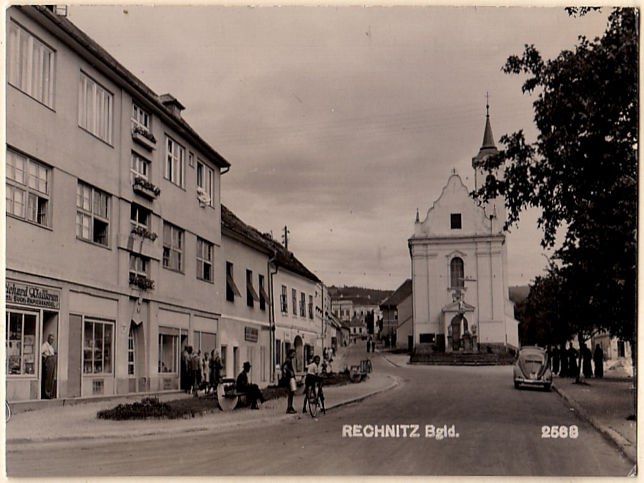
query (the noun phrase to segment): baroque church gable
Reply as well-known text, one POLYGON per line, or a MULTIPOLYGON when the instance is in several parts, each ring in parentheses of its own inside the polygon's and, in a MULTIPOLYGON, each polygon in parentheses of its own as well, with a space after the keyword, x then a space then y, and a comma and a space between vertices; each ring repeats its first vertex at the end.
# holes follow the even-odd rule
POLYGON ((491 230, 491 222, 487 217, 484 210, 470 195, 469 191, 458 174, 452 174, 439 197, 428 211, 424 221, 416 223, 414 238, 489 235, 491 230))

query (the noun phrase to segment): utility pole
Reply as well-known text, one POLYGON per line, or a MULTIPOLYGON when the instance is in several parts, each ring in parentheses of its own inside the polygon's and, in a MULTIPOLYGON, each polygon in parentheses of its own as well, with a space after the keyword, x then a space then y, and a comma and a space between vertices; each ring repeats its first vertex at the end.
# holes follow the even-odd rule
POLYGON ((285 249, 288 250, 288 235, 290 232, 285 224, 283 231, 282 239, 285 249))

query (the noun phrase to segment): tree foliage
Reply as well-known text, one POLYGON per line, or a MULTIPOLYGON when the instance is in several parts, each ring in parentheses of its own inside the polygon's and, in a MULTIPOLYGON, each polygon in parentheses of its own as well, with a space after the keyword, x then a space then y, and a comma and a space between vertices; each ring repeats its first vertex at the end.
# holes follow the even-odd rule
MULTIPOLYGON (((542 246, 549 247, 559 246, 554 255, 557 264, 556 273, 559 289, 556 302, 567 309, 569 329, 588 333, 597 328, 604 328, 626 340, 635 341, 636 300, 636 275, 638 88, 638 10, 631 8, 615 8, 609 15, 607 29, 601 37, 590 40, 582 36, 573 50, 564 50, 554 59, 544 60, 534 45, 526 45, 523 54, 510 56, 502 70, 507 73, 526 76, 522 88, 523 92, 535 95, 534 120, 539 133, 536 142, 528 142, 522 130, 502 136, 503 149, 495 156, 482 160, 479 165, 489 172, 486 184, 473 194, 482 200, 504 196, 508 215, 506 228, 517 222, 522 211, 533 206, 540 211, 538 223, 543 232, 542 246)), ((570 9, 571 16, 590 14, 588 10, 570 9)), ((534 284, 539 287, 545 281, 537 279, 534 284)))

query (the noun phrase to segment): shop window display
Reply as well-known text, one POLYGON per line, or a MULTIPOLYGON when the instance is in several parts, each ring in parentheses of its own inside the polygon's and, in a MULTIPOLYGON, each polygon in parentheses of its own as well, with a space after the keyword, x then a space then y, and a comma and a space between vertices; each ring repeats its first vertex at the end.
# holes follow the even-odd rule
POLYGON ((36 346, 36 337, 37 315, 33 314, 7 311, 6 316, 7 338, 6 354, 7 370, 7 375, 34 375, 36 370, 36 361, 35 357, 38 352, 36 346))
POLYGON ((112 360, 113 324, 109 322, 94 321, 86 320, 84 326, 83 374, 112 374, 112 360))
POLYGON ((177 373, 178 347, 178 336, 165 334, 159 334, 159 362, 158 373, 177 373))

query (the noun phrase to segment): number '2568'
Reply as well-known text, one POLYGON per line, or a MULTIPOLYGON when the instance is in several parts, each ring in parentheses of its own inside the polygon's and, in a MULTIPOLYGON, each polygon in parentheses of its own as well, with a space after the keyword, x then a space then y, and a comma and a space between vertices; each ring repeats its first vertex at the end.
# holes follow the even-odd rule
POLYGON ((541 437, 544 438, 558 439, 556 438, 565 439, 567 438, 574 439, 578 438, 579 434, 578 426, 574 425, 569 426, 559 425, 554 425, 550 426, 541 426, 541 437))

